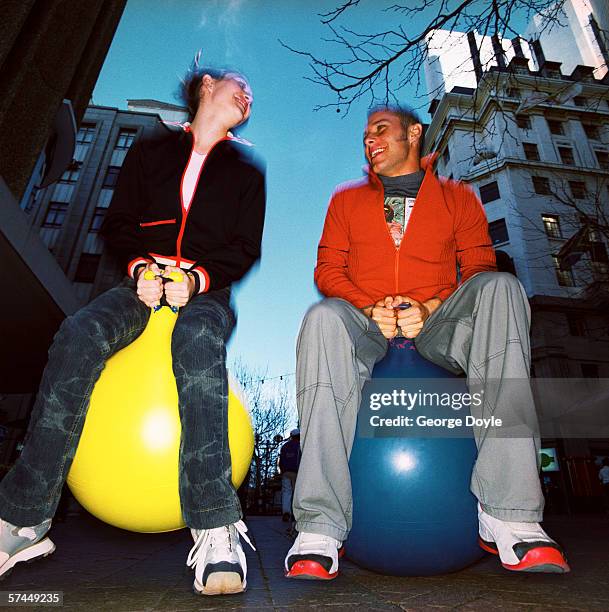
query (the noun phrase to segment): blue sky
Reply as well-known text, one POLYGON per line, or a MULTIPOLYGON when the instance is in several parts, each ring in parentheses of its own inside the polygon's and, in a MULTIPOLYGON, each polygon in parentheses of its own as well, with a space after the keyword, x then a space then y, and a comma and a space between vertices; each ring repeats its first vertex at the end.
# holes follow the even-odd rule
MULTIPOLYGON (((312 111, 317 104, 335 101, 327 91, 303 78, 310 75, 305 59, 286 50, 278 43, 278 38, 297 48, 323 53, 322 36, 327 35, 316 14, 330 10, 339 2, 310 0, 129 0, 92 97, 95 104, 126 108, 126 99, 151 98, 174 103, 178 83, 198 49, 202 49, 202 62, 220 66, 228 65, 243 71, 250 79, 255 99, 252 116, 242 135, 254 142, 267 163, 267 212, 261 264, 235 291, 238 326, 229 348, 229 360, 240 358, 253 369, 267 370, 270 378, 295 371, 295 344, 300 322, 307 308, 320 298, 312 282, 317 247, 330 194, 337 183, 360 176, 364 160, 361 140, 367 104, 354 105, 347 118, 333 110, 312 111)), ((397 16, 379 12, 379 3, 365 0, 344 22, 357 31, 369 31, 391 23, 397 16)), ((401 89, 400 100, 426 109, 426 99, 415 99, 414 86, 401 89)), ((405 26, 417 27, 417 22, 405 26)))

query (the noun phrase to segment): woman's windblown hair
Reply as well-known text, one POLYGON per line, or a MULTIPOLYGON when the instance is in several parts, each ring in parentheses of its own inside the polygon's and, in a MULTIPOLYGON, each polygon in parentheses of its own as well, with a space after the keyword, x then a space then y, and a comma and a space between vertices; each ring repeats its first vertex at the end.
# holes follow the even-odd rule
POLYGON ((195 56, 191 65, 187 72, 181 80, 180 86, 177 93, 179 99, 188 110, 188 120, 192 121, 197 111, 199 104, 201 83, 203 76, 207 74, 216 80, 222 80, 227 74, 243 76, 239 71, 228 68, 216 68, 209 66, 204 66, 200 64, 201 53, 200 49, 195 56))

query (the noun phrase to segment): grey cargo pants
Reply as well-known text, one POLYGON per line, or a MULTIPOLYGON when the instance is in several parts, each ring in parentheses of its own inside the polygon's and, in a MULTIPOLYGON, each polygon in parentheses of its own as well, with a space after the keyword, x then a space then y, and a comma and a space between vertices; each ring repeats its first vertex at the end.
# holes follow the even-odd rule
MULTIPOLYGON (((302 324, 297 345, 297 404, 300 420, 302 456, 295 489, 293 508, 298 530, 327 535, 341 541, 346 539, 351 526, 352 508, 351 482, 348 463, 354 437, 362 389, 374 366, 386 353, 388 343, 374 322, 345 300, 330 297, 314 305, 307 313, 302 324)), ((530 310, 524 289, 512 274, 485 271, 474 276, 457 289, 427 320, 416 341, 416 347, 424 357, 454 373, 465 372, 468 382, 483 382, 501 379, 528 379, 530 364, 530 310)), ((500 438, 475 435, 479 453, 471 477, 471 490, 489 514, 501 520, 536 522, 541 521, 544 503, 538 476, 539 438, 500 438)), ((533 398, 526 387, 517 398, 498 387, 489 414, 505 414, 515 406, 528 420, 535 419, 533 398)), ((472 416, 482 416, 481 408, 472 407, 472 416)))

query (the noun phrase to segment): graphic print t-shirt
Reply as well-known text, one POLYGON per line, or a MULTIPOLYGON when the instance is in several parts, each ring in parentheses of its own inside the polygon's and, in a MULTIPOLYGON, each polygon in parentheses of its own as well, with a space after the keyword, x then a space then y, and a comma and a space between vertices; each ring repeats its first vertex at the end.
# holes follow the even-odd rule
POLYGON ((424 170, 395 177, 389 177, 378 175, 384 187, 384 211, 388 229, 396 247, 400 246, 416 197, 424 177, 424 170))

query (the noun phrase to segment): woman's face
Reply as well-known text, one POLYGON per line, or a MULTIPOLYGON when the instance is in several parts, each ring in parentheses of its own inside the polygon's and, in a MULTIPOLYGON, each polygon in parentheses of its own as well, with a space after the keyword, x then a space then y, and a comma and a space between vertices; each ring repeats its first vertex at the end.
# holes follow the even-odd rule
POLYGON ((233 73, 228 73, 221 79, 213 80, 211 92, 207 98, 206 102, 216 107, 219 112, 226 113, 227 122, 231 128, 236 126, 242 123, 248 119, 250 115, 253 98, 252 92, 248 83, 243 76, 233 73))

